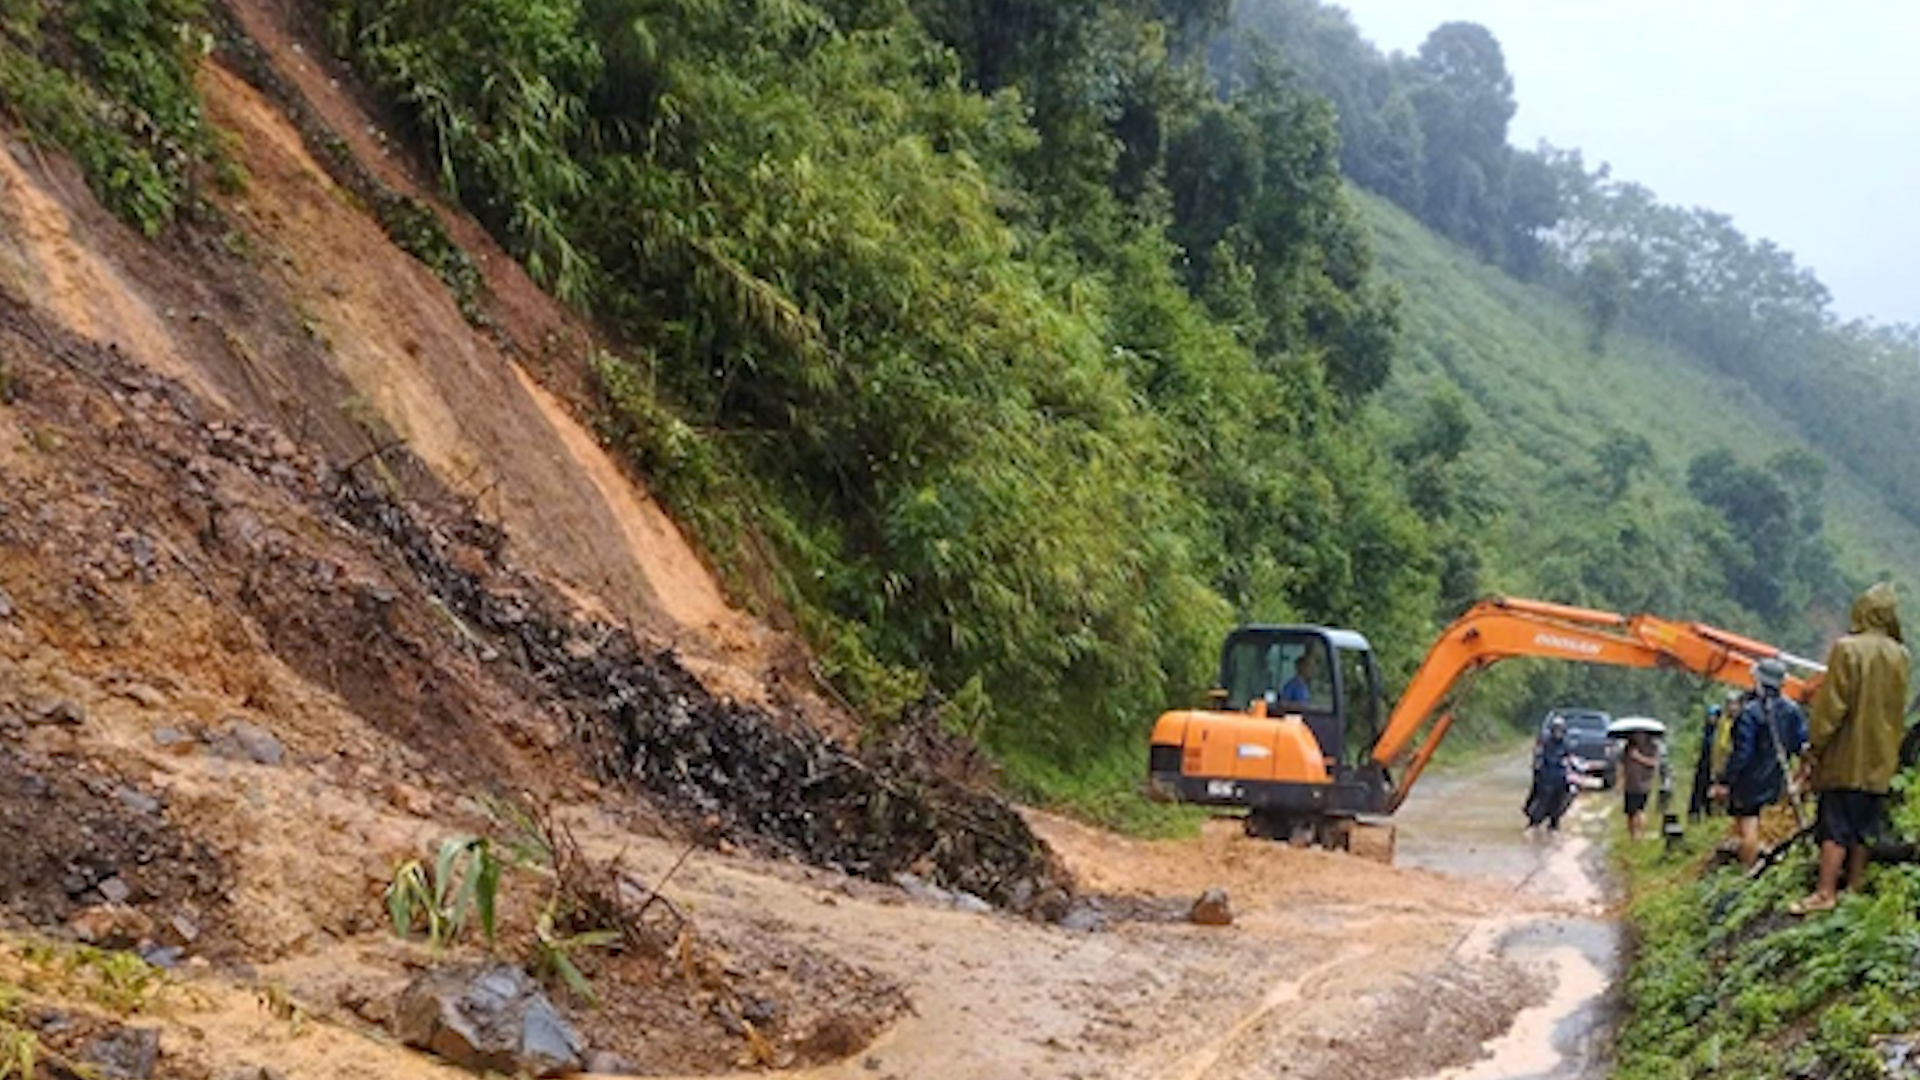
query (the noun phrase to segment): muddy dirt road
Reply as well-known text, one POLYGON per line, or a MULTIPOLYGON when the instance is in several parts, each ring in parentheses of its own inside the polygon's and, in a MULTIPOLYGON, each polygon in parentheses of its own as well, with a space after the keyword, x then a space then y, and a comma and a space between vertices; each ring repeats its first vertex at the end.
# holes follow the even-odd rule
POLYGON ((1444 1071, 1444 1080, 1586 1080, 1606 1076, 1612 1004, 1607 993, 1618 975, 1618 930, 1606 908, 1608 893, 1601 839, 1618 798, 1614 792, 1584 792, 1570 812, 1561 835, 1547 839, 1520 836, 1518 802, 1528 783, 1526 756, 1512 755, 1427 781, 1400 818, 1399 866, 1433 868, 1478 879, 1509 883, 1517 902, 1514 919, 1493 921, 1483 932, 1500 935, 1499 951, 1509 960, 1546 974, 1549 994, 1517 1016, 1512 1030, 1488 1046, 1488 1056, 1470 1066, 1444 1071), (1552 911, 1534 911, 1539 900, 1552 905, 1552 911))
POLYGON ((1429 778, 1404 815, 1398 867, 1245 839, 1227 822, 1216 822, 1197 841, 1145 842, 1122 839, 1041 815, 1034 823, 1061 851, 1095 900, 1064 928, 944 908, 938 896, 902 896, 809 873, 769 876, 761 867, 704 859, 682 880, 711 914, 759 924, 899 981, 913 1009, 871 1046, 842 1062, 800 1074, 817 1078, 1042 1076, 1171 1080, 1269 1077, 1378 1078, 1596 1077, 1605 1074, 1604 991, 1612 976, 1613 932, 1605 918, 1595 842, 1612 799, 1585 796, 1560 837, 1532 842, 1519 834, 1526 761, 1516 756, 1465 772, 1429 778), (1188 904, 1209 885, 1227 888, 1238 917, 1228 929, 1186 923, 1188 904))

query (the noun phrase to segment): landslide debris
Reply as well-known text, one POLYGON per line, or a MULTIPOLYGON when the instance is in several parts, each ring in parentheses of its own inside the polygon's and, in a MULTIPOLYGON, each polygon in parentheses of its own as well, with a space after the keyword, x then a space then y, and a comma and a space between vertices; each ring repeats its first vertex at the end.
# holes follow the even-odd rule
POLYGON ((125 934, 128 947, 179 919, 204 930, 224 907, 226 875, 216 853, 169 822, 158 799, 98 764, 66 755, 43 755, 18 745, 6 734, 19 731, 0 722, 0 834, 6 849, 0 860, 0 907, 37 927, 59 927, 88 909, 132 909, 126 916, 109 918, 100 934, 125 934))
MULTIPOLYGON (((0 298, 0 326, 11 340, 1 356, 24 411, 70 431, 89 441, 59 449, 98 464, 90 492, 48 483, 33 514, 0 517, 0 543, 35 549, 64 537, 86 570, 69 588, 71 635, 96 645, 124 634, 127 620, 116 586, 183 578, 218 609, 243 616, 229 634, 261 636, 272 653, 461 782, 487 787, 511 777, 528 746, 551 751, 551 721, 563 717, 582 759, 605 780, 629 786, 700 837, 884 881, 908 872, 1016 911, 1059 917, 1072 886, 1062 865, 1006 802, 979 784, 937 772, 932 757, 882 745, 865 755, 834 745, 798 720, 709 695, 669 651, 645 648, 630 629, 577 615, 559 592, 510 565, 502 531, 459 507, 398 498, 383 478, 391 462, 417 476, 398 446, 339 467, 323 464, 276 429, 218 416, 176 383, 134 367, 114 351, 52 333, 16 301, 0 298), (281 521, 273 500, 290 499, 322 524, 318 530, 281 521), (112 505, 111 530, 78 519, 104 502, 112 505), (131 451, 136 467, 103 453, 131 451)), ((899 725, 907 733, 938 726, 928 709, 899 725)), ((15 595, 14 602, 48 605, 54 598, 15 595)))
POLYGON ((637 787, 695 834, 885 882, 909 871, 1018 912, 1059 919, 1067 910, 1072 885, 1065 868, 1004 798, 933 767, 943 758, 913 753, 939 729, 934 705, 914 709, 866 756, 838 747, 795 717, 778 718, 757 707, 714 698, 665 650, 649 650, 624 628, 575 617, 561 609, 551 592, 503 563, 499 532, 474 518, 443 514, 396 498, 350 469, 332 474, 325 485, 342 517, 395 548, 484 657, 515 665, 565 710, 589 762, 604 779, 637 787))

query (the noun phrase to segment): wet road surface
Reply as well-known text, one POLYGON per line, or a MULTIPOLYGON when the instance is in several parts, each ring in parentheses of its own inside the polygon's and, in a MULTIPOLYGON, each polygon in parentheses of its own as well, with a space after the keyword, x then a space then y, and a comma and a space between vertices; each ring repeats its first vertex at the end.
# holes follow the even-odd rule
POLYGON ((1579 795, 1556 836, 1526 837, 1520 807, 1529 786, 1529 755, 1524 750, 1425 778, 1399 814, 1396 865, 1510 882, 1516 896, 1567 905, 1567 915, 1524 915, 1496 929, 1500 954, 1546 976, 1552 988, 1546 1001, 1519 1014, 1511 1030, 1486 1046, 1488 1056, 1475 1064, 1438 1074, 1433 1080, 1600 1080, 1608 1074, 1613 1021, 1610 989, 1619 977, 1619 927, 1606 910, 1609 897, 1602 839, 1619 797, 1616 791, 1589 791, 1579 795))

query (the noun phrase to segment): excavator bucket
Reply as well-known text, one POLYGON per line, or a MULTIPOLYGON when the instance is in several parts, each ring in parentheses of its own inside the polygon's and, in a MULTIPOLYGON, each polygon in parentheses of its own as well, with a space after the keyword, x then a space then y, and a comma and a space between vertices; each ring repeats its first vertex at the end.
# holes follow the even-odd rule
POLYGON ((1356 821, 1350 823, 1347 850, 1353 855, 1386 865, 1393 865, 1397 832, 1392 824, 1385 822, 1356 821))

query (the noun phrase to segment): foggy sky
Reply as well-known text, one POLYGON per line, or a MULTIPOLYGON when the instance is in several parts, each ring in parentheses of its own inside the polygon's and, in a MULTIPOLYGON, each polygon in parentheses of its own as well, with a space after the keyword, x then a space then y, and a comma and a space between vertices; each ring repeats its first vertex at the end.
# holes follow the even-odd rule
POLYGON ((1909 0, 1335 0, 1348 8, 1363 35, 1385 51, 1414 52, 1432 28, 1450 19, 1480 22, 1500 41, 1519 102, 1509 141, 1530 149, 1540 140, 1582 150, 1589 167, 1609 161, 1615 177, 1647 185, 1663 202, 1726 211, 1749 238, 1773 238, 1829 286, 1838 315, 1920 324, 1920 77, 1920 4, 1909 0))

